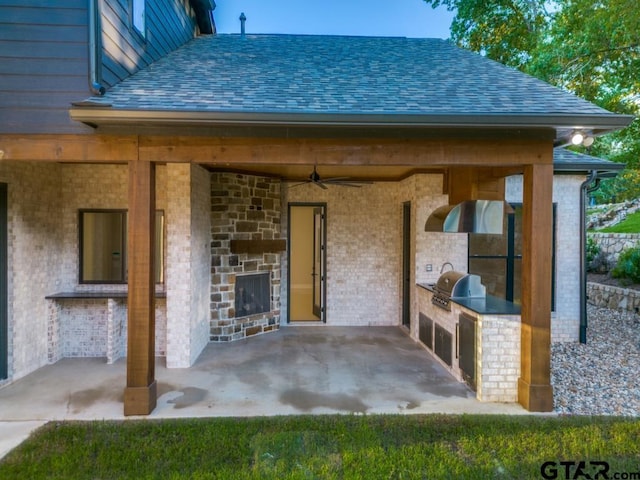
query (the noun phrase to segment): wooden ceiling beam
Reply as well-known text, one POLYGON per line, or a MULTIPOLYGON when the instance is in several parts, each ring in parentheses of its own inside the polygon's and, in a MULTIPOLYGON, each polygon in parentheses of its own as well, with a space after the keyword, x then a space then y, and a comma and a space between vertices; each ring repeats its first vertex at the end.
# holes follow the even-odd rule
POLYGON ((114 136, 90 135, 0 135, 0 151, 4 152, 2 156, 3 160, 53 162, 86 163, 125 163, 138 160, 138 138, 134 136, 114 136))
POLYGON ((546 163, 551 156, 552 142, 523 139, 508 140, 412 139, 324 139, 235 138, 171 136, 97 135, 0 135, 0 148, 4 160, 57 162, 66 163, 126 163, 137 159, 162 163, 194 163, 215 167, 237 167, 241 165, 271 165, 278 164, 303 165, 405 166, 435 168, 459 165, 504 168, 546 163))
POLYGON ((186 162, 227 167, 242 165, 279 164, 300 165, 362 165, 367 166, 396 165, 422 167, 440 167, 449 165, 510 166, 544 163, 553 147, 552 143, 535 140, 435 140, 413 139, 296 139, 240 138, 168 137, 140 137, 140 159, 164 162, 186 162))

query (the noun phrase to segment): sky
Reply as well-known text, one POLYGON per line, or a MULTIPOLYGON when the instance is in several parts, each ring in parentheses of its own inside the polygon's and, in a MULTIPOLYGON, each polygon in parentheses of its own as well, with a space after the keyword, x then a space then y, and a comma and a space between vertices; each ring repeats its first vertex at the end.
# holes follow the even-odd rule
POLYGON ((453 12, 449 12, 444 8, 434 9, 422 0, 276 0, 216 0, 216 7, 214 17, 218 33, 240 33, 240 14, 244 13, 247 18, 245 28, 246 34, 263 33, 351 35, 382 36, 397 36, 427 38, 448 38, 453 12))

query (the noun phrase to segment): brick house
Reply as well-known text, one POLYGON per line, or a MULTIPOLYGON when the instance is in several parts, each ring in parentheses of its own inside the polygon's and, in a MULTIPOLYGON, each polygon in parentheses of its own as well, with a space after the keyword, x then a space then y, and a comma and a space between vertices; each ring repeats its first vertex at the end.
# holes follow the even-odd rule
MULTIPOLYGON (((625 127, 632 118, 611 113, 567 93, 440 40, 424 39, 275 35, 216 35, 208 1, 172 2, 105 0, 62 0, 44 8, 36 1, 0 7, 1 18, 8 19, 0 35, 0 156, 0 289, 0 382, 8 383, 62 357, 99 356, 110 362, 127 356, 126 414, 150 413, 156 402, 153 356, 164 356, 168 367, 190 367, 209 342, 232 341, 305 321, 336 325, 402 325, 416 341, 421 341, 420 314, 431 310, 419 285, 435 282, 445 262, 487 278, 491 294, 517 306, 504 318, 485 317, 484 332, 497 331, 480 346, 506 351, 515 363, 497 374, 511 375, 509 391, 487 394, 490 377, 482 384, 484 399, 517 401, 533 411, 550 410, 549 341, 578 341, 580 317, 580 207, 582 188, 589 176, 615 174, 618 165, 559 149, 577 129, 590 137, 625 127), (471 234, 426 232, 423 225, 437 207, 475 199, 504 200, 516 205, 517 252, 486 252, 503 241, 483 242, 471 234), (500 272, 494 258, 511 265, 511 276, 500 272), (495 348, 496 334, 511 331, 495 348), (554 286, 558 271, 563 275, 562 289, 554 286)), ((485 367, 495 360, 482 356, 485 367)))

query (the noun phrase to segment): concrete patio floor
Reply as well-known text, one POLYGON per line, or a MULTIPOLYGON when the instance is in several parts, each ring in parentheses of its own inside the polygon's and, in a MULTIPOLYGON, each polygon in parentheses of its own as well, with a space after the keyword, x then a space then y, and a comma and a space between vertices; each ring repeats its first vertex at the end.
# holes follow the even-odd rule
MULTIPOLYGON (((166 369, 164 358, 156 361, 156 377, 158 384, 158 405, 148 418, 291 415, 296 414, 464 413, 527 414, 518 404, 483 403, 476 400, 474 392, 454 378, 399 327, 357 327, 295 326, 281 328, 279 332, 225 344, 209 344, 190 369, 166 369)), ((103 358, 81 359, 64 359, 53 365, 46 366, 0 390, 0 457, 26 438, 33 429, 51 420, 88 420, 133 418, 123 416, 123 392, 126 381, 126 359, 107 366, 103 358)))

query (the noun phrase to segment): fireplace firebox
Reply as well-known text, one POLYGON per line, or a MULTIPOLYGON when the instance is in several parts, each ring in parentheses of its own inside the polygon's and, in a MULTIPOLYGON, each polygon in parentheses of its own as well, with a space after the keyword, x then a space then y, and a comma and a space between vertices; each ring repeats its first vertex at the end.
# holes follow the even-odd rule
POLYGON ((235 307, 236 317, 243 317, 256 314, 268 312, 271 310, 270 281, 270 272, 262 272, 262 273, 242 275, 236 276, 235 285, 235 307))

